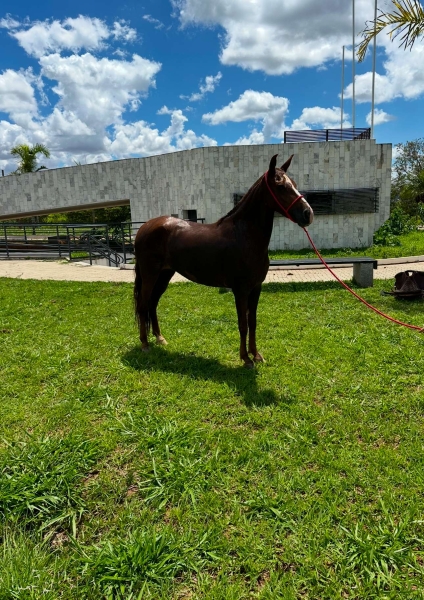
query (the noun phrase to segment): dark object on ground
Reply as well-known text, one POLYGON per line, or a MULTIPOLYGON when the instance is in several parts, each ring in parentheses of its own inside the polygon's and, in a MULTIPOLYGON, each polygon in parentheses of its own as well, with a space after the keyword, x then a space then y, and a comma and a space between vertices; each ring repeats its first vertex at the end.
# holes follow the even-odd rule
POLYGON ((395 275, 395 288, 390 292, 384 292, 385 295, 392 295, 401 298, 412 299, 424 297, 424 272, 411 270, 402 272, 395 275))

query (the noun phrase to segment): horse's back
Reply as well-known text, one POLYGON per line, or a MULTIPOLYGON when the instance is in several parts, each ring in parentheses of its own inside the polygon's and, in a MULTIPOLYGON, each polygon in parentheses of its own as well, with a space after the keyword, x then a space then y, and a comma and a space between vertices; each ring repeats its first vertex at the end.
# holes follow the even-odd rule
POLYGON ((150 220, 141 226, 136 236, 135 243, 135 248, 141 248, 147 245, 162 245, 168 242, 172 243, 172 246, 178 246, 181 244, 185 246, 192 245, 198 245, 203 240, 207 239, 213 234, 211 230, 212 225, 206 225, 169 216, 161 216, 150 220))
POLYGON ((135 250, 141 249, 147 245, 149 246, 152 244, 163 243, 168 236, 169 238, 169 227, 167 226, 170 222, 180 220, 173 217, 165 216, 161 216, 149 220, 140 227, 136 235, 135 242, 134 241, 135 250))
POLYGON ((166 261, 170 251, 175 244, 176 240, 183 234, 189 230, 191 225, 197 225, 197 223, 190 223, 178 218, 167 216, 161 216, 150 220, 141 226, 136 236, 134 244, 135 254, 136 260, 144 262, 155 259, 163 264, 166 261))

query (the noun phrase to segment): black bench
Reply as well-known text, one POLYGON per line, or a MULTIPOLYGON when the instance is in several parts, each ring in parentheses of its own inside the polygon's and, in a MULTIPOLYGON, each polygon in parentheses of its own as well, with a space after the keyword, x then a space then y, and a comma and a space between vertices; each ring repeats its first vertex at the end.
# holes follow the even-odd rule
MULTIPOLYGON (((378 263, 376 259, 369 257, 331 258, 324 258, 327 264, 332 265, 353 265, 353 280, 361 287, 373 287, 373 269, 377 269, 378 263)), ((322 265, 321 261, 317 257, 316 259, 302 258, 292 259, 270 260, 270 267, 295 267, 322 265)))

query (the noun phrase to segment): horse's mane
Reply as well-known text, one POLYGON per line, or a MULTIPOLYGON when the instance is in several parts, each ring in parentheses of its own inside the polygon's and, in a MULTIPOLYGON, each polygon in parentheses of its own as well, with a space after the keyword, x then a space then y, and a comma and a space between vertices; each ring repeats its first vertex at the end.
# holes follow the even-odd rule
POLYGON ((218 220, 216 224, 220 224, 227 218, 234 215, 236 213, 248 203, 256 191, 263 178, 263 175, 261 175, 258 180, 254 183, 244 195, 240 201, 225 215, 218 220))

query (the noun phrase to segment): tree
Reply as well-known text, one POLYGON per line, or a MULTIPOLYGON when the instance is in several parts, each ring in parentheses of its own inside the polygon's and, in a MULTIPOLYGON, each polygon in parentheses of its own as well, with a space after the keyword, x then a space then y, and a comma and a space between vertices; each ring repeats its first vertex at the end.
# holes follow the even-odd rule
POLYGON ((46 146, 42 144, 36 144, 31 147, 26 144, 21 144, 13 147, 10 151, 12 155, 21 158, 18 167, 14 174, 32 173, 47 168, 44 166, 37 167, 37 154, 43 154, 46 158, 50 158, 50 153, 46 146))
POLYGON ((366 23, 366 26, 362 33, 363 40, 358 49, 357 56, 360 63, 364 60, 369 43, 385 28, 390 27, 388 34, 392 41, 401 35, 399 47, 411 48, 417 39, 424 35, 424 8, 419 0, 392 0, 393 8, 393 12, 384 12, 379 9, 379 14, 375 20, 366 23))
POLYGON ((418 203, 424 203, 424 169, 419 172, 408 180, 404 186, 400 191, 400 197, 402 201, 408 201, 418 203))
POLYGON ((393 163, 393 178, 392 185, 395 190, 402 187, 407 184, 410 180, 415 178, 421 171, 424 171, 424 138, 418 138, 418 139, 401 143, 395 145, 395 151, 396 157, 393 163))
POLYGON ((419 204, 424 202, 424 138, 421 138, 396 145, 396 157, 393 164, 392 195, 392 200, 399 202, 405 212, 411 215, 416 215, 419 208, 419 204))
POLYGON ((128 221, 129 223, 131 220, 131 213, 130 206, 119 206, 119 207, 88 209, 77 211, 72 211, 65 213, 53 213, 40 218, 42 222, 53 223, 70 223, 77 224, 86 223, 115 224, 128 221))

